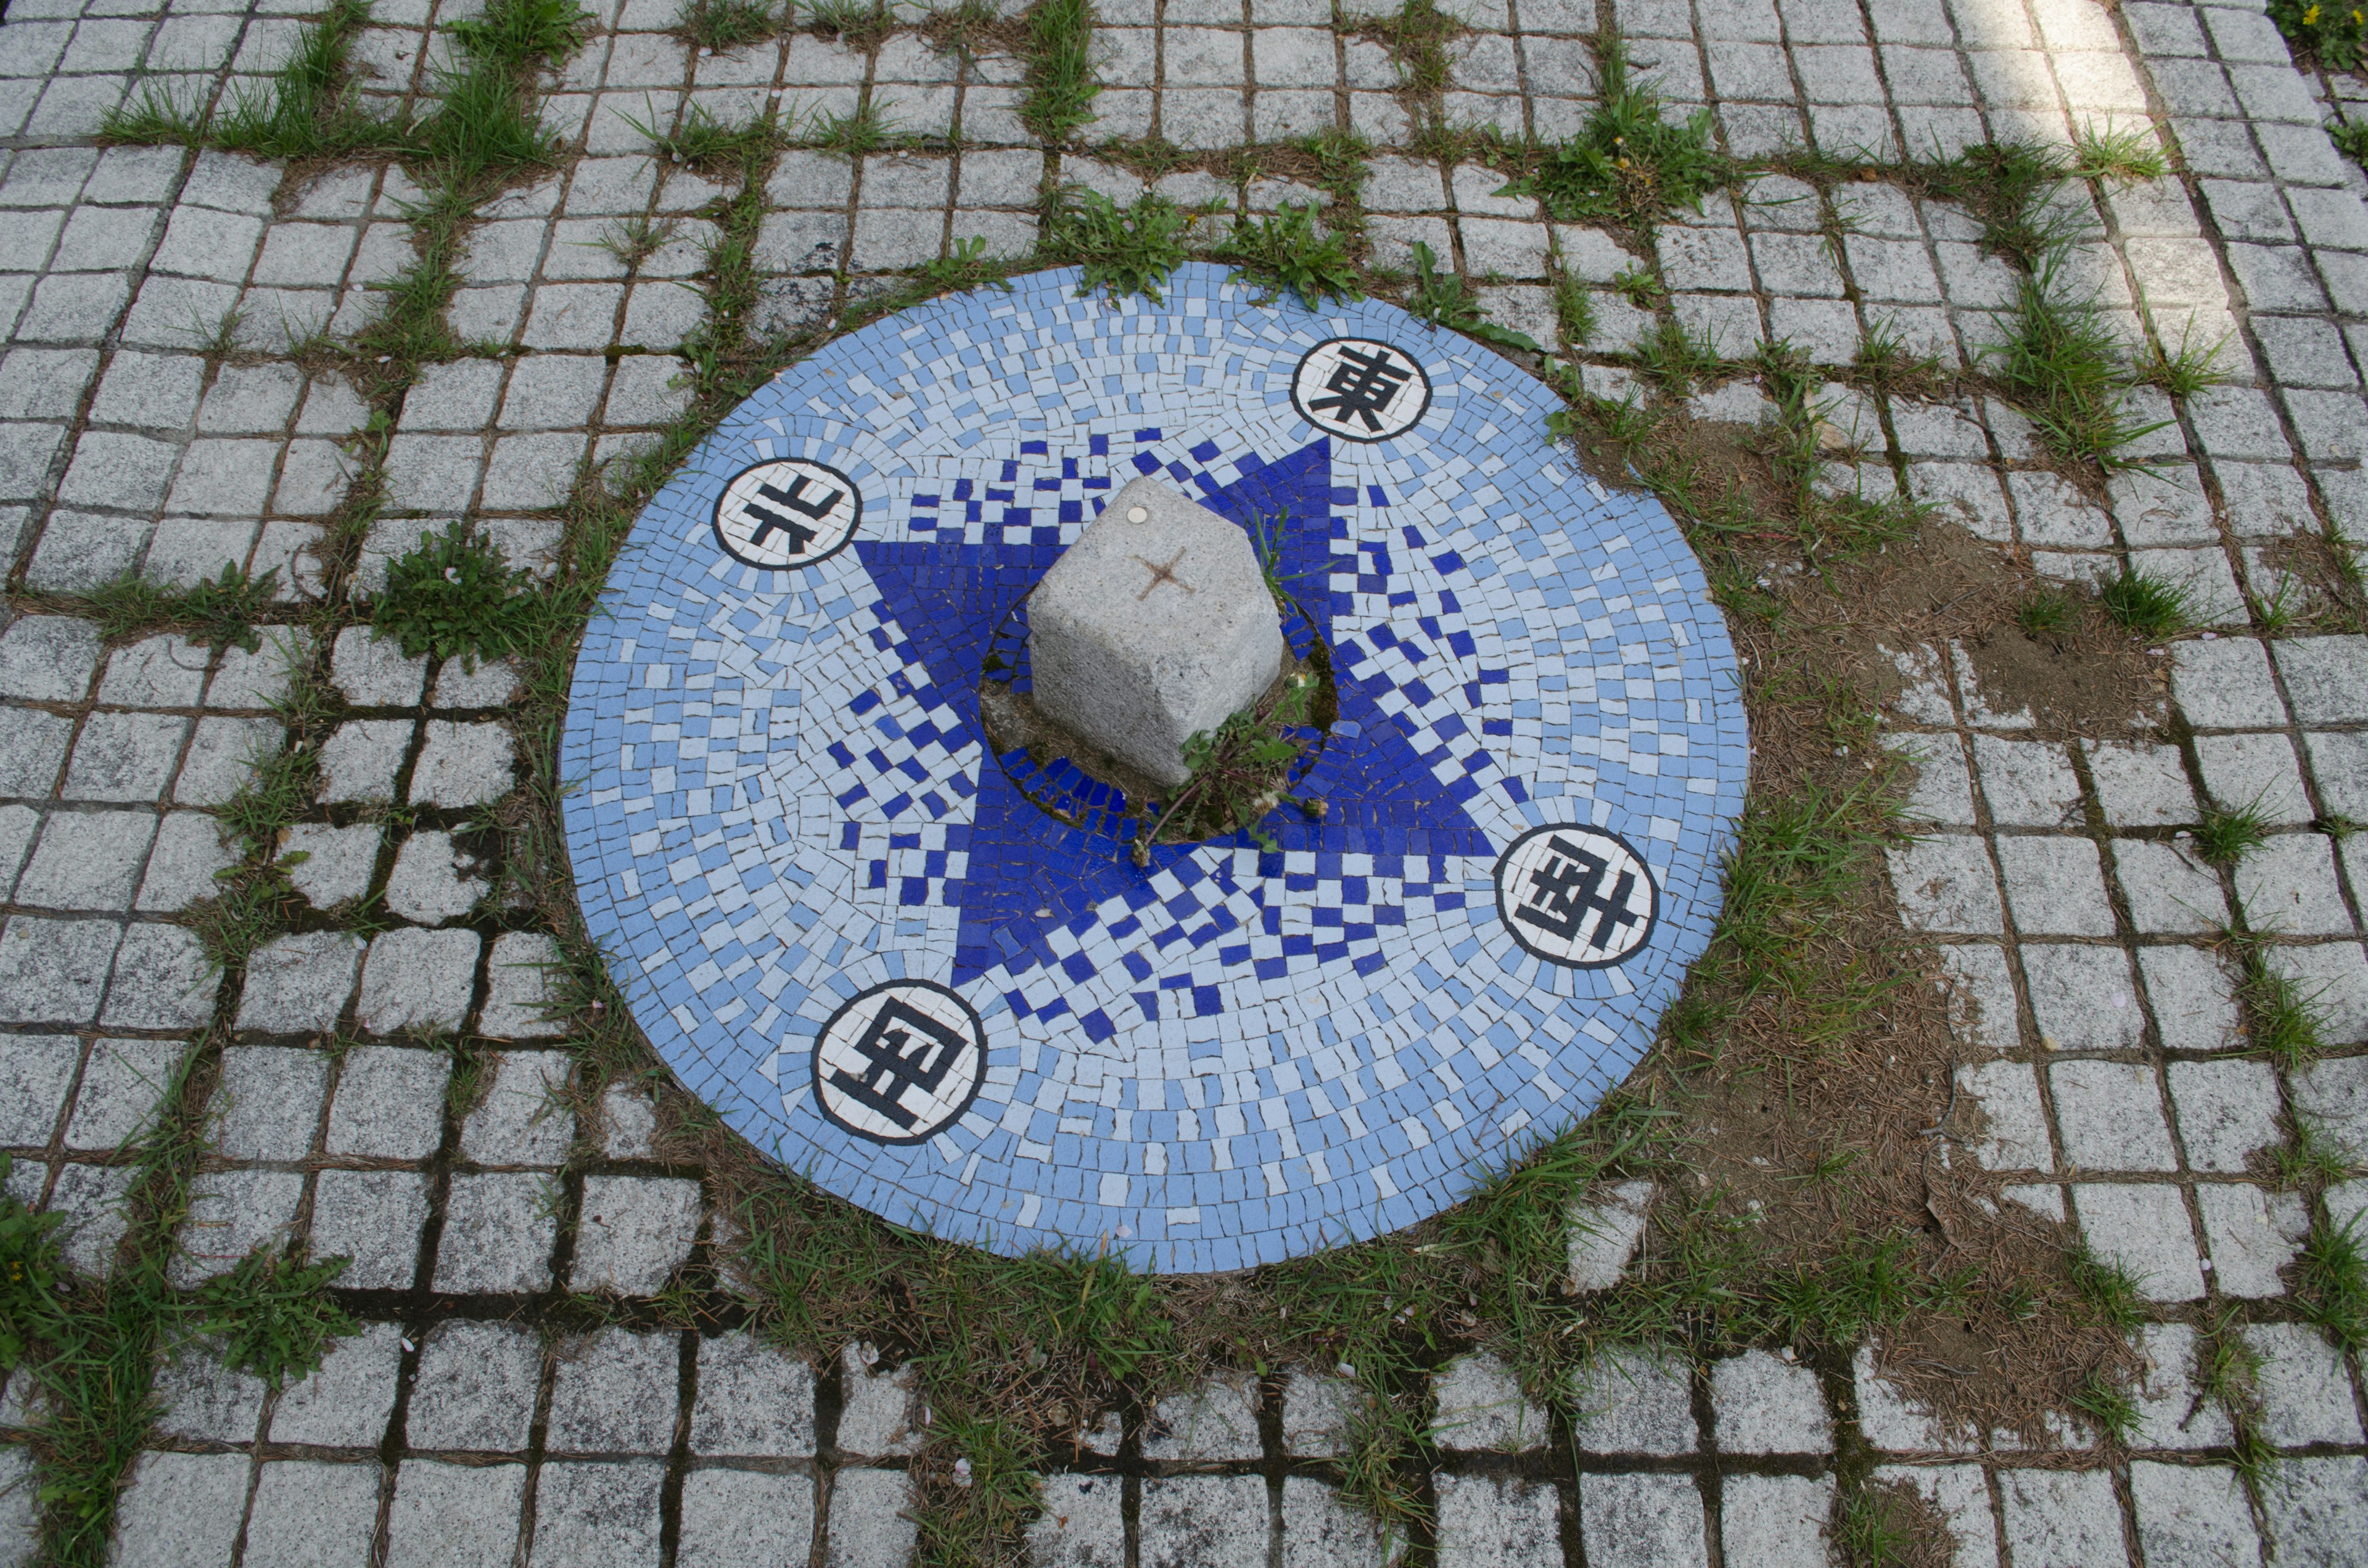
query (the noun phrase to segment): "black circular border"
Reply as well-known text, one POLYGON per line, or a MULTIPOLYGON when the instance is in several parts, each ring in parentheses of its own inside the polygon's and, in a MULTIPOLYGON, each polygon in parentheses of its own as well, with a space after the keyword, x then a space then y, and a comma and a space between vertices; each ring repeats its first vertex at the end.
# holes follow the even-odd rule
POLYGON ((805 570, 842 552, 854 540, 862 524, 864 497, 860 486, 842 471, 829 464, 804 458, 772 458, 745 467, 729 477, 718 492, 711 514, 711 529, 718 548, 730 558, 758 570, 783 572, 805 570), (807 561, 781 563, 752 560, 734 548, 721 528, 721 508, 732 487, 741 478, 757 470, 788 462, 799 463, 829 474, 846 486, 854 502, 855 516, 839 543, 828 551, 807 561))
POLYGON ((1660 890, 1647 860, 1626 837, 1605 828, 1576 822, 1553 824, 1531 829, 1514 840, 1500 855, 1491 871, 1497 913, 1501 923, 1521 949, 1541 960, 1571 969, 1599 969, 1621 966, 1650 946, 1660 916, 1660 890), (1506 910, 1502 875, 1503 867, 1525 844, 1543 835, 1575 831, 1605 837, 1619 845, 1643 870, 1652 897, 1644 931, 1630 949, 1617 957, 1587 961, 1572 960, 1540 950, 1526 940, 1506 910))
POLYGON ((1378 444, 1412 435, 1427 416, 1435 396, 1432 378, 1418 356, 1394 342, 1354 335, 1341 335, 1323 340, 1307 350, 1295 363, 1292 374, 1292 400, 1295 413, 1318 435, 1356 444, 1378 444), (1300 398, 1299 378, 1308 360, 1331 345, 1347 342, 1377 343, 1406 357, 1415 366, 1423 388, 1422 406, 1411 423, 1387 436, 1358 436, 1336 431, 1312 415, 1300 398))
POLYGON ((881 983, 862 991, 837 1008, 816 1034, 809 1057, 809 1078, 816 1108, 833 1125, 852 1135, 883 1145, 905 1146, 924 1143, 964 1116, 983 1088, 988 1048, 983 1017, 968 1000, 949 987, 928 980, 900 979, 881 983), (830 1109, 819 1080, 820 1048, 838 1021, 863 1001, 881 993, 916 987, 937 992, 956 1000, 969 1018, 979 1058, 979 1070, 963 1101, 951 1115, 926 1131, 911 1137, 887 1138, 850 1124, 830 1109))

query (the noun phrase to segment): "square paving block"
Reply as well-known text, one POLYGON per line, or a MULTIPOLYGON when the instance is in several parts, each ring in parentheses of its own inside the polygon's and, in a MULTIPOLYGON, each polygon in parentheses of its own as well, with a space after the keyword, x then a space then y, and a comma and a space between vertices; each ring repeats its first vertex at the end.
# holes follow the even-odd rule
POLYGON ((571 1281, 574 1290, 643 1296, 655 1294, 690 1253, 701 1221, 700 1184, 691 1179, 587 1176, 571 1281))
POLYGON ((1573 1377, 1571 1402, 1573 1436, 1579 1449, 1590 1452, 1672 1456, 1694 1451, 1697 1445, 1688 1368, 1681 1358, 1609 1349, 1573 1377))
POLYGON ((487 1173, 454 1177, 433 1278, 436 1290, 461 1292, 516 1292, 543 1290, 551 1280, 550 1255, 557 1237, 559 1189, 555 1178, 541 1173, 487 1173))
POLYGON ((582 1568, 638 1568, 655 1561, 660 1537, 659 1494, 666 1466, 658 1460, 638 1460, 604 1462, 547 1461, 539 1471, 536 1508, 536 1553, 582 1568))
POLYGON ((1142 1484, 1138 1528, 1142 1568, 1196 1568, 1212 1562, 1256 1562, 1268 1557, 1271 1530, 1270 1511, 1264 1479, 1252 1476, 1190 1475, 1146 1479, 1142 1484))
POLYGON ((671 1445, 678 1402, 680 1336, 673 1334, 639 1334, 607 1328, 586 1337, 563 1343, 557 1351, 547 1447, 557 1452, 664 1455, 671 1445))
POLYGON ((2252 1059, 2207 1062, 2174 1061, 2165 1068, 2190 1165, 2196 1170, 2225 1174, 2244 1174, 2254 1153, 2280 1142, 2278 1085, 2269 1063, 2252 1059))
POLYGON ((245 1454, 192 1454, 144 1451, 133 1461, 116 1516, 114 1550, 109 1562, 117 1568, 191 1568, 197 1564, 228 1564, 245 1508, 250 1461, 245 1454))
POLYGON ((2137 954, 2150 1005, 2165 1048, 2175 1050, 2219 1051, 2241 1040, 2239 1012, 2235 998, 2235 978, 2228 967, 2209 949, 2182 947, 2146 947, 2137 954))
MULTIPOLYGON (((757 1562, 810 1562, 814 1519, 814 1480, 807 1474, 701 1468, 689 1472, 683 1482, 677 1568, 739 1568, 757 1562)), ((1049 1507, 1064 1476, 1047 1477, 1044 1491, 1049 1507)), ((1110 1495, 1115 1522, 1116 1483, 1105 1482, 1110 1495)), ((1121 1568, 1121 1558, 1112 1556, 1106 1568, 1121 1568)))
POLYGON ((554 1096, 566 1084, 571 1060, 562 1052, 501 1052, 484 1065, 492 1076, 478 1106, 467 1116, 460 1145, 464 1157, 479 1164, 556 1166, 564 1161, 575 1136, 575 1118, 554 1096))
POLYGON ((160 1408, 156 1430, 171 1437, 203 1442, 247 1444, 255 1439, 269 1385, 254 1372, 231 1369, 222 1359, 225 1346, 218 1337, 190 1341, 165 1357, 156 1368, 154 1391, 160 1408))
POLYGON ((286 736, 279 720, 267 718, 237 718, 209 715, 199 720, 172 791, 176 804, 213 807, 225 804, 252 780, 257 767, 279 753, 286 736))
POLYGON ((1983 840, 1967 836, 1936 835, 1885 854, 1903 920, 1910 928, 1940 934, 1998 935, 2002 929, 2002 914, 1994 873, 1983 840))
POLYGON ((2003 1471, 1998 1478, 2004 1535, 2017 1568, 2097 1568, 2128 1562, 2123 1544, 2121 1517, 2110 1473, 2104 1471, 2003 1471))
POLYGON ((2316 1443, 2355 1444, 2361 1441, 2362 1428, 2340 1355, 2317 1329, 2300 1323, 2255 1324, 2239 1331, 2259 1359, 2254 1381, 2261 1403, 2261 1434, 2271 1443, 2283 1449, 2316 1443))
POLYGON ((2178 1187, 2165 1183, 2083 1184, 2073 1187, 2073 1202, 2084 1237, 2100 1258, 2123 1269, 2146 1300, 2159 1302, 2193 1301, 2203 1295, 2203 1284, 2191 1224, 2178 1187))
POLYGON ((313 1150, 327 1085, 331 1059, 324 1052, 279 1047, 231 1045, 222 1053, 219 1081, 208 1107, 217 1152, 228 1158, 290 1162, 302 1161, 313 1150))
POLYGON ((310 1241, 314 1257, 346 1256, 352 1260, 336 1282, 342 1288, 404 1290, 412 1286, 418 1266, 419 1233, 429 1213, 428 1178, 416 1171, 323 1170, 316 1178, 310 1241))
POLYGON ((160 713, 99 712, 86 720, 74 749, 61 792, 64 799, 123 802, 155 801, 171 776, 190 727, 188 719, 160 713))
MULTIPOLYGON (((1114 1476, 1069 1473, 1047 1475, 1042 1483, 1042 1513, 1026 1528, 1030 1561, 1046 1568, 1122 1568, 1126 1559, 1125 1527, 1121 1513, 1122 1480, 1114 1476)), ((1291 1507, 1290 1488, 1299 1484, 1328 1492, 1319 1483, 1294 1478, 1286 1481, 1286 1517, 1291 1507)), ((692 1479, 724 1472, 697 1472, 692 1479)), ((687 1483, 685 1507, 689 1506, 689 1490, 687 1483)))
POLYGON ((1499 1449, 1518 1451, 1535 1448, 1548 1440, 1550 1435, 1544 1413, 1531 1403, 1509 1369, 1493 1355, 1482 1351, 1457 1358, 1433 1379, 1435 1413, 1432 1423, 1433 1439, 1443 1447, 1462 1450, 1499 1449))
POLYGON ((39 908, 122 911, 129 908, 156 830, 157 818, 152 811, 84 812, 56 810, 48 816, 16 889, 16 903, 39 908))
POLYGON ((2067 1163, 2076 1169, 2116 1171, 2172 1171, 2178 1165, 2160 1104, 2160 1090, 2153 1068, 2146 1064, 2100 1061, 2056 1062, 2047 1069, 2067 1163))
POLYGON ((0 1145, 17 1147, 45 1147, 56 1128, 81 1057, 80 1042, 72 1036, 0 1035, 0 1145))
POLYGON ((116 951, 108 996, 97 1021, 110 1029, 162 1030, 199 1028, 212 1017, 220 987, 220 972, 208 955, 197 932, 183 926, 153 923, 129 925, 116 951))
POLYGON ((1732 1453, 1822 1452, 1831 1445, 1831 1423, 1815 1371, 1804 1365, 1763 1350, 1717 1361, 1713 1367, 1712 1395, 1721 1449, 1732 1453))
POLYGON ((1830 1561, 1826 1527, 1834 1504, 1834 1481, 1824 1477, 1736 1475, 1724 1481, 1722 1501, 1722 1543, 1727 1562, 1764 1564, 1769 1568, 1822 1568, 1830 1561))
POLYGON ((2070 1051, 2132 1050, 2142 1042, 2144 1016, 2137 1004, 2127 955, 2117 947, 2025 944, 2020 950, 2043 1043, 2052 1049, 2070 1051))
POLYGON ((2200 1184, 2196 1189, 2197 1207, 2202 1219, 2214 1281, 2223 1293, 2237 1298, 2260 1299, 2283 1296, 2287 1288, 2280 1272, 2294 1262, 2297 1242, 2308 1233, 2308 1219, 2300 1198, 2291 1193, 2266 1194, 2258 1187, 2241 1184, 2200 1184))
POLYGON ((47 920, 20 915, 10 917, 0 930, 0 1022, 89 1023, 96 1016, 122 928, 110 920, 47 920))
POLYGON ((508 1324, 452 1320, 429 1330, 421 1337, 418 1368, 406 1419, 409 1442, 414 1449, 504 1451, 525 1448, 544 1359, 539 1339, 530 1330, 508 1324))
POLYGON ((710 1457, 804 1458, 814 1455, 815 1437, 812 1370, 803 1359, 759 1342, 746 1331, 703 1338, 698 1351, 698 1390, 689 1442, 692 1454, 710 1457))
POLYGON ((383 1035, 407 1030, 458 1028, 470 1002, 482 940, 475 932, 404 927, 379 936, 371 944, 364 964, 356 1009, 358 1019, 370 1033, 383 1035))
POLYGON ((2111 846, 2115 873, 2129 902, 2132 919, 2142 934, 2213 935, 2227 926, 2227 907, 2217 872, 2196 854, 2189 844, 2118 838, 2111 846))
POLYGON ((2274 835, 2245 855, 2234 870, 2237 896, 2251 930, 2285 936, 2351 936, 2357 931, 2337 878, 2333 840, 2315 833, 2274 835))
POLYGON ((312 1568, 314 1563, 366 1561, 377 1525, 382 1470, 374 1458, 341 1463, 282 1460, 259 1467, 242 1562, 256 1568, 312 1568))
POLYGON ((2224 808, 2232 811, 2254 810, 2273 824, 2293 825, 2309 822, 2312 813, 2292 742, 2283 733, 2202 735, 2194 742, 2207 791, 2224 808))
POLYGON ((2142 742, 2085 742, 2089 752, 2089 773, 2096 781, 2096 792, 2112 826, 2162 826, 2198 820, 2195 798, 2176 746, 2149 746, 2142 742))
POLYGON ((1146 1458, 1200 1462, 1256 1458, 1261 1450, 1256 1412, 1258 1394, 1255 1382, 1243 1377, 1214 1377, 1197 1390, 1168 1394, 1157 1401, 1147 1420, 1144 1449, 1146 1458))
POLYGON ((2084 836, 2002 836, 1994 843, 2009 904, 2021 935, 2111 937, 2116 932, 2113 914, 2105 890, 2097 844, 2084 836))
POLYGON ((94 1043, 64 1134, 65 1147, 94 1152, 112 1151, 152 1127, 160 1104, 172 1087, 188 1048, 184 1041, 103 1039, 94 1043))
POLYGON ((524 1465, 464 1466, 421 1460, 404 1460, 397 1471, 394 1496, 389 1517, 388 1568, 511 1568, 518 1551, 526 1476, 524 1465))
POLYGON ((251 1169, 201 1174, 191 1184, 188 1214, 167 1277, 185 1290, 232 1270, 259 1247, 280 1248, 291 1236, 305 1183, 299 1173, 251 1169))
MULTIPOLYGON (((1578 1519, 1588 1563, 1607 1568, 1703 1568, 1709 1560, 1702 1496, 1692 1476, 1681 1474, 1588 1474, 1579 1477, 1578 1519)), ((1497 1493, 1503 1513, 1520 1510, 1519 1532, 1490 1532, 1490 1538, 1502 1541, 1492 1555, 1474 1551, 1464 1560, 1477 1568, 1508 1568, 1547 1558, 1556 1541, 1550 1487, 1538 1483, 1459 1478, 1461 1498, 1497 1493)), ((1441 1524, 1444 1536, 1447 1509, 1442 1481, 1441 1524)))

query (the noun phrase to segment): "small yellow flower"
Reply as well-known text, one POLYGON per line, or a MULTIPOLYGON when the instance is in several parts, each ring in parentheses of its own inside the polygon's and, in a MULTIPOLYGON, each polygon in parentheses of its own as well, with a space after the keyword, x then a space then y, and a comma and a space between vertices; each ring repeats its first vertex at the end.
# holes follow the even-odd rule
POLYGON ((2314 4, 2305 10, 2303 18, 2304 25, 2315 25, 2319 19, 2320 8, 2317 5, 2314 4))

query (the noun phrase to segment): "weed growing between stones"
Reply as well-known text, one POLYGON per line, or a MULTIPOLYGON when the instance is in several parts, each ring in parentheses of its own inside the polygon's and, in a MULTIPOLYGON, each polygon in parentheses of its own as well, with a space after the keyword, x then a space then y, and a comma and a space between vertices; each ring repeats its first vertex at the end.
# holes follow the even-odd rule
POLYGON ((291 1376, 299 1380, 317 1369, 335 1338, 359 1334, 361 1325, 326 1294, 326 1289, 352 1260, 340 1256, 312 1264, 293 1246, 279 1251, 261 1249, 245 1257, 229 1273, 209 1282, 197 1293, 197 1335, 221 1337, 225 1367, 254 1373, 276 1392, 291 1376))
POLYGON ((1164 282, 1188 256, 1183 237, 1192 217, 1163 196, 1149 192, 1123 210, 1107 197, 1089 189, 1064 191, 1045 229, 1045 244, 1053 256, 1082 267, 1081 295, 1105 289, 1114 300, 1139 292, 1155 304, 1162 302, 1164 282))
POLYGON ((181 101, 152 83, 143 85, 137 99, 110 112, 102 122, 101 137, 120 142, 209 146, 266 157, 291 159, 347 156, 402 147, 408 132, 405 124, 378 120, 362 110, 353 97, 349 56, 352 42, 370 19, 370 0, 335 0, 325 14, 302 27, 290 59, 259 87, 233 85, 229 104, 211 106, 181 101))
POLYGON ((2360 1211, 2338 1228, 2324 1217, 2315 1219, 2309 1235, 2298 1256, 2302 1310, 2306 1320, 2320 1327, 2343 1352, 2356 1354, 2368 1348, 2368 1254, 2363 1254, 2360 1211))
POLYGON ((1313 208, 1292 202, 1262 219, 1239 222, 1213 253, 1217 258, 1235 263, 1235 278, 1249 280, 1269 290, 1258 302, 1269 303, 1285 290, 1293 294, 1306 310, 1313 311, 1326 299, 1360 300, 1364 295, 1345 243, 1338 233, 1316 231, 1313 208))
POLYGON ((519 648, 534 605, 529 591, 532 574, 507 566, 495 544, 473 536, 457 520, 390 564, 386 589, 377 597, 372 635, 398 642, 405 657, 431 656, 440 660, 461 659, 472 670, 478 661, 504 657, 519 648))
POLYGON ((2236 994, 2254 1051, 2289 1070, 2315 1060, 2325 1049, 2326 1013, 2321 998, 2270 962, 2271 947, 2260 933, 2232 931, 2223 931, 2222 946, 2237 961, 2239 978, 2236 994))
POLYGON ((2207 802, 2201 822, 2194 831, 2193 841, 2201 857, 2214 866, 2232 867, 2268 840, 2272 821, 2260 798, 2233 808, 2207 802))
POLYGON ((678 35, 696 47, 723 52, 777 35, 794 8, 785 5, 778 15, 769 0, 689 0, 677 21, 678 35))
POLYGON ((1064 143, 1094 118, 1090 104, 1100 89, 1091 68, 1091 33, 1096 20, 1089 0, 1036 0, 1025 15, 1028 92, 1019 108, 1021 120, 1030 132, 1051 146, 1064 143))
POLYGON ((2125 567, 2118 575, 2106 581, 2098 591, 2099 601, 2113 621, 2140 637, 2165 638, 2187 629, 2193 621, 2193 606, 2187 589, 2135 567, 2125 567))
POLYGON ((2096 464, 2108 471, 2134 465, 2125 449, 2165 422, 2138 426, 2129 423, 2123 410, 2134 378, 2121 364, 2121 354, 2093 301, 2066 299, 2053 260, 2042 272, 2021 279, 2014 306, 2005 318, 2005 340, 1984 352, 1997 360, 1999 385, 2032 422, 2048 446, 2066 461, 2096 464))
POLYGON ((1404 305, 1412 315, 1495 347, 1538 354, 1545 351, 1528 335, 1486 320, 1488 312, 1468 292, 1463 280, 1452 272, 1440 272, 1437 258, 1428 244, 1418 241, 1411 246, 1416 273, 1404 305))
POLYGON ((1607 223, 1644 232, 1679 209, 1699 211, 1704 197, 1734 178, 1735 166, 1713 146, 1711 111, 1701 108, 1680 125, 1668 121, 1654 86, 1632 80, 1624 40, 1616 32, 1605 32, 1597 46, 1601 98, 1578 134, 1539 153, 1522 173, 1496 194, 1537 196, 1559 222, 1607 223))
POLYGON ((184 589, 161 585, 132 573, 91 593, 80 607, 97 620, 102 636, 113 642, 160 631, 181 631, 216 653, 233 645, 251 653, 260 647, 256 623, 264 619, 277 589, 278 568, 270 568, 253 579, 237 563, 226 562, 218 578, 184 589))

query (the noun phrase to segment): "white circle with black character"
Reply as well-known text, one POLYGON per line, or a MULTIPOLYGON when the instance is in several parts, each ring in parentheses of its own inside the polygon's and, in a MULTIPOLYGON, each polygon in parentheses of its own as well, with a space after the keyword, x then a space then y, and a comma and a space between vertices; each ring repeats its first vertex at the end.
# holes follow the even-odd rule
POLYGON ((862 501, 860 490, 847 475, 829 465, 800 459, 784 459, 757 464, 734 476, 716 503, 713 524, 716 541, 724 551, 746 564, 771 569, 803 568, 830 558, 852 540, 861 517, 862 501))
POLYGON ((1352 442, 1368 443, 1386 440, 1405 433, 1421 421, 1429 407, 1433 392, 1428 373, 1414 355, 1391 344, 1372 339, 1340 337, 1319 344, 1302 358, 1292 379, 1292 403, 1302 417, 1322 433, 1352 442))
POLYGON ((1629 844, 1617 835, 1588 826, 1563 824, 1535 828, 1521 836, 1501 855, 1494 875, 1499 915, 1523 950, 1550 962, 1574 968, 1600 968, 1621 963, 1646 946, 1657 918, 1657 890, 1648 867, 1629 844))
POLYGON ((871 987, 842 1006, 822 1029, 812 1052, 812 1073, 817 1106, 838 1127, 878 1143, 898 1144, 921 1142, 957 1119, 970 1107, 983 1083, 986 1057, 985 1027, 977 1012, 958 993, 927 981, 896 981, 871 987))

